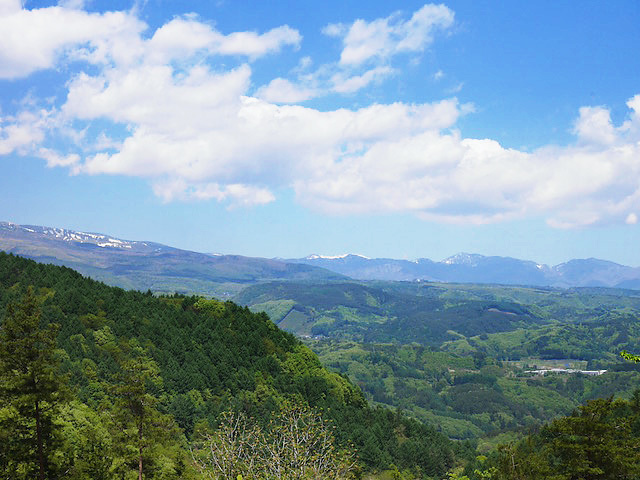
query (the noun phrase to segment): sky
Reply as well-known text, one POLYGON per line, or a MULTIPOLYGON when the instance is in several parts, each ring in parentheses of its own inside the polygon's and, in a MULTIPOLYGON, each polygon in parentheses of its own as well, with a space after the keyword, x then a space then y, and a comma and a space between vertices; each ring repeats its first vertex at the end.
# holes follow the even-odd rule
POLYGON ((356 253, 372 257, 440 260, 460 252, 514 257, 553 265, 575 258, 595 257, 640 267, 640 1, 563 1, 507 2, 470 0, 433 4, 416 1, 246 1, 90 0, 40 1, 0 0, 0 220, 107 234, 130 240, 148 240, 194 251, 280 258, 356 253))

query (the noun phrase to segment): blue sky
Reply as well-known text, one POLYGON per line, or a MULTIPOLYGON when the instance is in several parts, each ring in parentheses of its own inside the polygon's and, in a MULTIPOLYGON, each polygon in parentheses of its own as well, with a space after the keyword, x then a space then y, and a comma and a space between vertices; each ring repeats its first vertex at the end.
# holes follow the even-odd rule
POLYGON ((635 1, 603 2, 501 2, 455 1, 437 5, 420 2, 194 1, 0 1, 0 220, 107 233, 130 240, 150 240, 197 251, 289 258, 315 253, 329 255, 350 252, 376 257, 443 259, 460 251, 509 256, 555 264, 574 258, 596 257, 640 267, 640 4, 635 1))

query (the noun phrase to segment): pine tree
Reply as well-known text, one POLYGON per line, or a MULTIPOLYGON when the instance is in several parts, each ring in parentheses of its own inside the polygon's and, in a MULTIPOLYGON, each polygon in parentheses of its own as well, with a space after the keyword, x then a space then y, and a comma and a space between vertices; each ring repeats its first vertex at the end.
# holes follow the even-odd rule
POLYGON ((35 294, 31 286, 20 303, 8 305, 0 331, 0 397, 4 405, 0 419, 0 429, 6 437, 0 446, 6 469, 10 472, 21 472, 28 477, 37 476, 41 480, 51 476, 52 466, 50 461, 55 449, 55 426, 53 419, 60 406, 67 400, 64 378, 59 373, 55 354, 57 325, 41 326, 41 310, 35 294))
MULTIPOLYGON (((150 451, 162 443, 172 444, 176 435, 176 426, 171 417, 161 414, 157 409, 159 401, 154 391, 160 389, 162 382, 157 363, 150 357, 145 348, 139 345, 135 339, 121 345, 118 354, 118 361, 121 369, 117 376, 117 382, 112 391, 116 398, 115 406, 116 422, 118 429, 118 438, 121 457, 125 459, 136 459, 138 479, 142 480, 144 471, 148 470, 147 463, 150 458, 150 451)), ((122 465, 123 470, 128 470, 129 461, 122 465)))

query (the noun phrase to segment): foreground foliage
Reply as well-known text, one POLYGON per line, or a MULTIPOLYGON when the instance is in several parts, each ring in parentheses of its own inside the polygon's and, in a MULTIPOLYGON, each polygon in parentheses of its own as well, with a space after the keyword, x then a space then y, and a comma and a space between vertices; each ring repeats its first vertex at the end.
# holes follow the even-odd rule
POLYGON ((21 302, 8 304, 6 318, 0 330, 0 399, 3 405, 0 411, 0 427, 3 449, 0 458, 9 475, 46 479, 54 469, 52 459, 58 439, 54 419, 65 399, 64 381, 57 374, 57 362, 54 355, 58 325, 50 324, 45 328, 40 327, 40 309, 32 288, 29 288, 21 302))
POLYGON ((208 478, 237 479, 239 475, 244 479, 340 479, 353 478, 357 471, 356 457, 352 451, 336 448, 335 439, 329 426, 319 414, 313 412, 304 405, 287 406, 270 420, 266 428, 261 428, 256 421, 241 413, 225 412, 218 430, 212 433, 203 433, 201 440, 194 442, 193 457, 200 471, 208 478))
POLYGON ((502 447, 495 461, 499 479, 528 480, 549 479, 562 480, 585 479, 583 480, 635 479, 640 476, 640 391, 629 401, 611 398, 594 400, 581 407, 570 416, 555 420, 535 434, 529 436, 519 443, 502 447))

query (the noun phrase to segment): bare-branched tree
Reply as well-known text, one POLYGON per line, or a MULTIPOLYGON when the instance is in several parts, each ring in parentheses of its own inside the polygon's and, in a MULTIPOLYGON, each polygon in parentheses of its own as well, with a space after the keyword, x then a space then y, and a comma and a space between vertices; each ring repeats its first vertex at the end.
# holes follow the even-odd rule
POLYGON ((195 446, 192 453, 195 464, 207 478, 216 479, 329 479, 339 480, 352 478, 357 468, 357 460, 354 452, 336 447, 332 430, 319 414, 302 405, 287 406, 270 421, 268 427, 263 430, 251 419, 240 413, 226 413, 217 431, 213 434, 206 434, 195 446))

